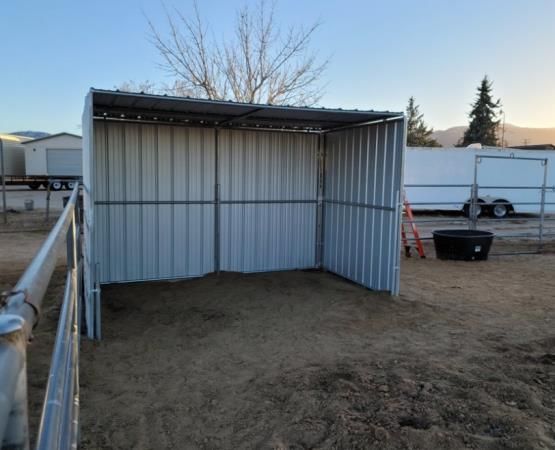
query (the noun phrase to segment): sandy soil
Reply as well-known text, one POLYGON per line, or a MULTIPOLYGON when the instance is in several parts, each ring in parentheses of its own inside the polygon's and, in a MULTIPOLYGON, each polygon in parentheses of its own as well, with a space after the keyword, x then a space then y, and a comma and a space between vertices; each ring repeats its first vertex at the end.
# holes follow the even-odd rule
POLYGON ((104 342, 84 342, 82 353, 83 448, 226 448, 335 448, 446 449, 555 448, 555 354, 554 255, 497 258, 479 263, 443 262, 433 259, 403 261, 402 297, 396 299, 370 292, 327 273, 295 272, 249 275, 227 274, 183 282, 111 286, 104 289, 104 342))
MULTIPOLYGON (((118 285, 103 288, 105 339, 100 343, 82 340, 81 366, 82 447, 87 449, 130 448, 136 449, 187 448, 215 449, 282 448, 363 449, 555 448, 555 353, 554 254, 496 258, 483 262, 445 262, 431 258, 402 260, 402 296, 396 299, 368 291, 331 274, 315 272, 289 272, 251 275, 227 274, 182 282, 118 285)), ((29 351, 29 391, 32 426, 35 430, 44 391, 63 281, 63 268, 57 271, 44 308, 45 313, 29 351)), ((44 237, 44 233, 0 233, 0 281, 2 290, 14 283, 44 237)))

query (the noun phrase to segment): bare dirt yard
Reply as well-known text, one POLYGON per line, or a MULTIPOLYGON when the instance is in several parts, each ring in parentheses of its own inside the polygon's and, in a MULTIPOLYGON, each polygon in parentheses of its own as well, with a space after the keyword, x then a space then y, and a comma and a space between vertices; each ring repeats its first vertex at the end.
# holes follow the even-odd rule
POLYGON ((111 286, 103 290, 105 340, 99 343, 83 342, 82 357, 83 448, 177 448, 234 449, 259 448, 294 449, 317 448, 363 449, 555 448, 555 255, 496 258, 486 262, 471 263, 413 259, 403 261, 402 294, 400 298, 374 293, 325 272, 290 272, 251 275, 225 274, 190 281, 111 286))
MULTIPOLYGON (((541 255, 496 257, 484 262, 466 263, 402 258, 402 294, 398 299, 364 289, 329 273, 299 271, 250 275, 224 274, 189 281, 107 286, 103 288, 103 342, 81 341, 81 444, 84 449, 266 449, 461 449, 546 449, 555 447, 555 253, 541 255)), ((57 271, 44 306, 45 312, 29 350, 29 390, 32 430, 36 430, 49 364, 63 284, 63 267, 57 271)), ((0 233, 0 287, 5 290, 14 284, 46 233, 0 233)))

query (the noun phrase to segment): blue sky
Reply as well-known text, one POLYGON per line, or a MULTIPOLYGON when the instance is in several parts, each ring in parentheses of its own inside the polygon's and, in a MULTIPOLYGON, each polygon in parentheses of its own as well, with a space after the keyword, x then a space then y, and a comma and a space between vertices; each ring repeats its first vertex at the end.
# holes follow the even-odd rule
MULTIPOLYGON (((414 95, 428 123, 437 129, 464 124, 479 81, 487 73, 494 82, 494 94, 502 99, 507 122, 522 126, 555 127, 555 0, 341 0, 277 0, 278 20, 284 25, 309 23, 319 19, 323 24, 314 37, 313 46, 323 57, 330 56, 330 67, 325 75, 326 93, 320 103, 325 106, 403 110, 410 95, 414 95)), ((0 78, 0 132, 30 129, 51 132, 63 131, 79 132, 83 99, 89 87, 111 88, 126 80, 168 82, 169 78, 158 66, 160 59, 148 39, 147 16, 162 29, 165 25, 161 3, 157 0, 14 0, 3 2, 0 18, 0 46, 3 63, 0 78)), ((238 2, 200 0, 200 8, 217 35, 224 36, 229 33, 238 2)), ((191 2, 186 0, 166 0, 167 6, 176 5, 186 13, 191 10, 191 2)))

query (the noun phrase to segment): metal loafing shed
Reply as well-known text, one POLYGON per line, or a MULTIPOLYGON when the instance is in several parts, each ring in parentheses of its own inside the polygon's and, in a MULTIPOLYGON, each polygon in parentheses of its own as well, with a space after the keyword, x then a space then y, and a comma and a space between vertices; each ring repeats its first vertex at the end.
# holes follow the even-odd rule
POLYGON ((85 211, 85 282, 86 316, 90 337, 100 338, 100 284, 199 277, 212 272, 227 271, 248 272, 322 268, 374 290, 382 290, 397 294, 399 290, 400 224, 403 157, 405 144, 405 119, 402 113, 265 105, 130 93, 92 89, 86 97, 83 119, 83 155, 85 211))

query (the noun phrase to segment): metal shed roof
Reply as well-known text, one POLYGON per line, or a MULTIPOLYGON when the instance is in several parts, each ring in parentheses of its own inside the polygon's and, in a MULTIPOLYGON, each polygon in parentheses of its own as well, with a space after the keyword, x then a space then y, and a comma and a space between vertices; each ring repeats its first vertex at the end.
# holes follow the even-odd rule
POLYGON ((30 143, 34 143, 38 141, 41 141, 50 139, 62 136, 68 136, 77 138, 82 139, 82 137, 78 135, 71 133, 64 132, 60 132, 60 133, 53 134, 25 141, 24 143, 26 144, 30 143))
POLYGON ((105 90, 91 89, 93 116, 121 120, 171 122, 182 123, 191 123, 210 126, 235 127, 256 127, 313 131, 326 131, 336 128, 401 117, 403 113, 397 112, 365 110, 352 110, 260 104, 189 98, 105 90))

